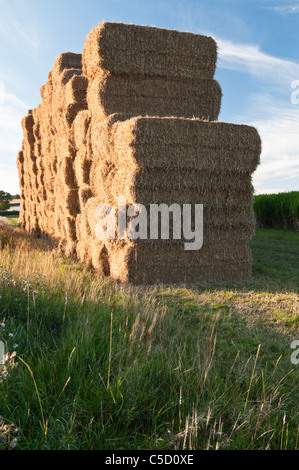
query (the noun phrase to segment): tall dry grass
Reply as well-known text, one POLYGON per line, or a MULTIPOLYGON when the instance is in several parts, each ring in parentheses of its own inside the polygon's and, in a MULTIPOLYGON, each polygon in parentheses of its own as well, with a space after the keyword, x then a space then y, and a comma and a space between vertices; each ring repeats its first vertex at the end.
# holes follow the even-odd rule
MULTIPOLYGON (((292 449, 298 448, 298 404, 297 399, 298 369, 290 361, 290 338, 282 330, 259 325, 254 313, 251 323, 233 307, 244 300, 244 287, 168 287, 159 286, 149 289, 117 285, 70 260, 63 259, 40 240, 34 240, 18 229, 1 228, 0 271, 0 320, 5 326, 0 336, 10 353, 17 342, 15 364, 0 385, 0 414, 5 423, 12 423, 19 430, 17 447, 23 449, 292 449), (220 293, 228 302, 220 302, 220 293)), ((14 436, 0 445, 6 447, 14 436)), ((260 294, 252 290, 252 299, 260 294)))

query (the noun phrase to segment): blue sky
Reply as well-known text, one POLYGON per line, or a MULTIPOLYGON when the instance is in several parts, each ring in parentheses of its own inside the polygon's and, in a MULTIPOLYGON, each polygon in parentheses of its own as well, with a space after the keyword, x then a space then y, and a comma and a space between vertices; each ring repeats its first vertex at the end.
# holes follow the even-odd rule
POLYGON ((219 120, 229 122, 254 125, 259 130, 263 143, 261 163, 253 178, 256 193, 299 190, 299 0, 90 0, 0 0, 0 189, 15 193, 19 192, 16 164, 16 156, 22 142, 21 120, 29 108, 35 108, 40 102, 39 87, 46 82, 48 72, 58 54, 65 51, 82 52, 86 34, 102 20, 148 25, 211 35, 218 42, 219 54, 216 76, 223 90, 222 108, 219 120))

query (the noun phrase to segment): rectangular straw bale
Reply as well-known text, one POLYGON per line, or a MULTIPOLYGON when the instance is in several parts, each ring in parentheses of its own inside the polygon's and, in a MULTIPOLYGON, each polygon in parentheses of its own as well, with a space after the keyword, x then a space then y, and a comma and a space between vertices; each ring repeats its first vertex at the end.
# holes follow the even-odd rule
POLYGON ((66 237, 68 240, 75 241, 77 240, 76 231, 76 219, 75 217, 71 217, 67 216, 65 222, 65 227, 66 237))
POLYGON ((22 120, 22 126, 24 138, 27 143, 32 147, 33 147, 35 139, 33 134, 34 120, 31 109, 28 113, 22 120))
POLYGON ((203 194, 212 189, 217 188, 216 191, 224 188, 228 192, 240 192, 245 191, 248 195, 252 190, 251 175, 247 173, 236 171, 211 171, 206 169, 200 170, 181 168, 176 171, 169 168, 145 168, 138 171, 134 167, 131 173, 128 168, 120 168, 115 175, 113 182, 115 188, 119 187, 119 191, 124 191, 133 187, 136 191, 144 189, 152 189, 153 192, 162 190, 167 191, 178 190, 187 195, 189 192, 191 201, 193 192, 202 192, 203 194))
POLYGON ((71 157, 65 157, 59 161, 58 166, 58 172, 62 179, 61 182, 67 186, 72 189, 76 189, 78 185, 75 177, 75 173, 73 165, 73 161, 71 157))
POLYGON ((58 239, 66 240, 66 232, 64 223, 64 219, 60 210, 56 210, 54 216, 54 231, 58 239))
POLYGON ((61 240, 58 247, 59 250, 62 255, 68 258, 74 258, 76 254, 76 243, 70 240, 61 240))
POLYGON ((38 198, 40 203, 48 201, 47 200, 47 193, 44 186, 40 185, 39 186, 37 190, 37 192, 38 198))
POLYGON ((41 112, 42 112, 41 107, 41 105, 40 105, 34 110, 33 114, 34 120, 33 132, 35 139, 35 140, 39 141, 41 139, 40 130, 41 112))
POLYGON ((18 152, 17 157, 17 166, 19 173, 19 175, 20 177, 24 175, 24 154, 22 150, 18 152))
POLYGON ((205 246, 199 251, 184 251, 183 245, 165 243, 162 250, 161 243, 157 244, 136 242, 122 249, 115 247, 108 246, 111 278, 125 282, 139 284, 168 283, 187 283, 207 281, 212 282, 235 281, 247 280, 251 274, 251 254, 246 241, 232 243, 212 244, 205 246))
POLYGON ((90 251, 91 255, 91 262, 93 267, 97 272, 98 274, 105 275, 109 275, 110 271, 107 251, 104 244, 100 241, 99 242, 98 240, 91 243, 91 247, 90 251))
POLYGON ((91 161, 87 156, 87 152, 82 153, 78 151, 74 162, 74 168, 76 179, 78 183, 79 187, 85 184, 89 184, 90 179, 90 175, 91 161))
POLYGON ((47 85, 45 84, 40 87, 40 92, 42 100, 44 100, 46 98, 46 94, 47 90, 46 91, 47 85))
POLYGON ((76 117, 80 111, 85 110, 86 110, 88 106, 86 101, 82 99, 82 101, 67 105, 65 111, 64 118, 64 122, 67 127, 69 132, 71 131, 71 127, 76 117))
POLYGON ((54 80, 56 79, 57 81, 58 76, 62 74, 65 69, 82 69, 82 56, 83 55, 74 53, 68 52, 64 53, 61 53, 55 60, 52 70, 52 76, 54 80))
POLYGON ((212 79, 215 71, 217 56, 217 47, 213 38, 186 32, 181 32, 145 26, 140 26, 117 23, 109 23, 105 22, 100 24, 89 33, 84 46, 82 59, 84 75, 91 79, 96 76, 105 74, 132 75, 212 79))
POLYGON ((84 241, 79 241, 76 246, 76 254, 77 258, 80 262, 81 263, 87 266, 92 264, 92 258, 91 254, 90 245, 88 244, 84 241))
POLYGON ((65 90, 67 86, 74 78, 78 78, 82 77, 82 73, 81 69, 70 68, 72 69, 67 69, 63 70, 56 83, 56 86, 59 93, 61 93, 61 97, 65 97, 65 90))
POLYGON ((119 113, 134 116, 173 116, 190 118, 196 117, 213 121, 217 119, 220 111, 222 92, 218 82, 214 80, 181 78, 180 79, 153 77, 108 75, 94 79, 88 88, 88 100, 90 111, 100 119, 106 119, 110 114, 119 113))
POLYGON ((169 205, 173 203, 182 204, 187 204, 194 203, 207 205, 216 204, 221 205, 224 200, 227 205, 239 205, 248 207, 252 201, 253 188, 250 181, 250 175, 243 176, 237 180, 234 187, 232 182, 228 187, 224 186, 220 187, 212 187, 208 182, 204 182, 203 185, 198 184, 198 189, 192 188, 188 190, 176 189, 164 189, 160 188, 159 191, 148 187, 137 187, 134 173, 130 185, 122 184, 122 180, 116 176, 112 180, 110 186, 110 193, 112 202, 115 203, 120 195, 126 197, 127 203, 130 204, 139 203, 145 205, 159 203, 164 203, 169 205), (245 190, 240 187, 241 181, 245 181, 245 190))
POLYGON ((66 186, 63 188, 60 184, 56 186, 55 195, 56 203, 62 207, 65 214, 67 214, 71 216, 76 217, 80 210, 78 196, 78 189, 70 189, 66 186))
POLYGON ((18 226, 22 228, 23 229, 25 229, 25 215, 26 203, 24 199, 21 199, 20 206, 20 211, 18 221, 18 226))
POLYGON ((98 219, 96 214, 98 207, 105 203, 105 199, 98 197, 91 197, 87 202, 85 208, 85 212, 90 229, 93 237, 96 238, 95 234, 96 224, 98 223, 98 219))
POLYGON ((77 150, 80 150, 82 146, 87 146, 87 135, 90 123, 91 118, 90 111, 88 110, 81 110, 77 115, 73 123, 73 129, 72 127, 74 142, 75 146, 77 150))
POLYGON ((35 140, 34 147, 34 153, 36 157, 40 157, 42 154, 42 145, 41 140, 35 140))
POLYGON ((88 132, 88 137, 87 150, 88 156, 91 160, 90 175, 90 185, 93 195, 101 197, 106 193, 106 189, 110 187, 109 178, 109 174, 114 172, 114 168, 111 155, 110 136, 109 132, 110 126, 110 119, 104 121, 92 119, 88 132))
POLYGON ((129 168, 134 165, 138 168, 153 167, 166 169, 166 167, 178 172, 181 168, 215 171, 229 170, 238 172, 251 173, 255 170, 260 160, 261 142, 259 135, 255 128, 247 125, 239 125, 220 122, 210 122, 197 119, 141 117, 137 117, 126 121, 115 123, 112 129, 115 163, 116 167, 129 168))
POLYGON ((44 158, 48 156, 51 152, 53 145, 53 136, 51 137, 46 137, 44 135, 40 142, 41 146, 40 151, 40 156, 44 158))
POLYGON ((76 155, 76 150, 73 144, 71 137, 71 132, 69 128, 62 127, 59 132, 55 137, 55 151, 56 157, 58 161, 62 160, 67 157, 72 157, 70 158, 74 159, 76 155))
POLYGON ((76 218, 76 232, 78 237, 78 241, 87 242, 91 239, 95 238, 92 234, 90 229, 85 211, 82 211, 82 213, 78 214, 76 218))
POLYGON ((65 88, 65 100, 66 104, 72 104, 77 102, 86 101, 88 82, 87 78, 82 75, 74 75, 67 84, 65 88))
POLYGON ((82 212, 86 205, 89 199, 93 196, 90 186, 87 184, 81 184, 78 192, 79 202, 80 212, 82 212))
MULTIPOLYGON (((253 213, 252 206, 244 207, 239 205, 232 208, 228 208, 224 205, 217 209, 212 205, 208 206, 204 205, 204 220, 203 224, 204 240, 208 242, 213 241, 220 243, 224 240, 248 241, 254 232, 255 225, 255 221, 253 213)), ((84 209, 90 229, 92 238, 97 238, 96 229, 99 219, 97 211, 98 207, 103 203, 103 199, 91 197, 87 202, 84 209)), ((173 219, 171 214, 169 221, 169 240, 173 241, 173 219)), ((148 226, 147 236, 150 237, 149 225, 151 213, 150 207, 146 205, 148 226)), ((161 230, 161 220, 159 216, 158 221, 158 233, 160 238, 161 230)), ((192 219, 191 229, 194 231, 195 227, 194 222, 192 219)), ((116 218, 118 215, 118 207, 115 206, 116 218)), ((183 214, 183 207, 181 207, 181 214, 183 214)), ((130 243, 127 238, 126 243, 130 243)), ((117 235, 117 226, 116 228, 116 237, 117 235)), ((163 250, 163 244, 160 249, 163 250)), ((183 230, 181 233, 183 238, 183 230)))

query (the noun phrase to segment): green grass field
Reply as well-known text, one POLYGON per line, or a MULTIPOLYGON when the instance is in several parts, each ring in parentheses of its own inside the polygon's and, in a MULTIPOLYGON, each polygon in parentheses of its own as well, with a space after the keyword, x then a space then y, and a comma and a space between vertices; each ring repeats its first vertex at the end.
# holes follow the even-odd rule
POLYGON ((5 222, 6 224, 6 222, 15 226, 19 225, 18 224, 18 217, 12 216, 8 216, 6 217, 0 217, 0 222, 5 222))
POLYGON ((18 217, 12 216, 13 217, 8 216, 7 219, 15 226, 19 225, 18 224, 18 217))
POLYGON ((0 448, 35 449, 162 449, 298 449, 298 388, 299 366, 291 362, 291 342, 298 338, 299 288, 299 233, 288 231, 258 230, 252 241, 253 275, 251 282, 212 286, 161 286, 148 288, 119 286, 70 260, 62 259, 41 241, 33 240, 14 227, 1 227, 0 232, 0 324, 0 338, 10 353, 16 351, 18 356, 8 359, 0 386, 0 448))

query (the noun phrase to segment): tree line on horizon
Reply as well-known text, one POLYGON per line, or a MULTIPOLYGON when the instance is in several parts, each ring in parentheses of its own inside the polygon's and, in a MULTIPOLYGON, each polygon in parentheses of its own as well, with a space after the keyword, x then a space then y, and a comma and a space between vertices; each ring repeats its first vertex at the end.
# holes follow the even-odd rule
POLYGON ((0 190, 0 211, 3 212, 9 209, 10 205, 10 201, 14 199, 20 199, 20 195, 19 194, 15 195, 11 195, 10 193, 0 190))

